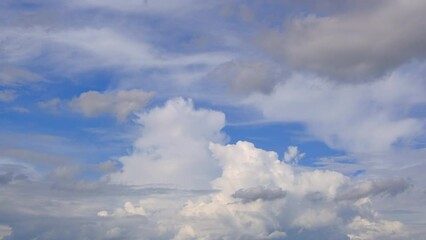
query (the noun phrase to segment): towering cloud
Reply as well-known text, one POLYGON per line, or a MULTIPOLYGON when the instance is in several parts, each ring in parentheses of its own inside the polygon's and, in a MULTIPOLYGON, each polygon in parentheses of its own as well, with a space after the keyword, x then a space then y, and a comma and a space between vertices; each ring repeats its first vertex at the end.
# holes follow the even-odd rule
POLYGON ((132 154, 119 158, 123 165, 122 171, 111 176, 112 180, 117 183, 132 184, 170 184, 182 187, 196 188, 208 186, 210 180, 218 176, 219 170, 216 162, 212 159, 208 150, 208 146, 209 142, 214 142, 221 143, 225 141, 225 136, 221 131, 225 123, 225 117, 223 113, 211 110, 203 109, 195 109, 191 100, 186 100, 178 98, 167 101, 164 106, 155 108, 146 113, 140 114, 138 122, 141 126, 141 130, 140 137, 134 142, 132 154))

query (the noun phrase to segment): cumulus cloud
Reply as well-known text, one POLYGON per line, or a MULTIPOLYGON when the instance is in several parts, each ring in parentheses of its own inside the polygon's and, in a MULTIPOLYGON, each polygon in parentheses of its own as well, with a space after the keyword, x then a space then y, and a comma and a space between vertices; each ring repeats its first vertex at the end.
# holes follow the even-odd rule
POLYGON ((403 64, 416 59, 423 60, 426 56, 426 32, 421 24, 426 8, 425 2, 421 0, 406 1, 402 0, 392 0, 388 1, 381 1, 368 7, 351 10, 329 16, 318 17, 314 15, 290 20, 286 25, 283 33, 273 33, 262 36, 263 45, 271 52, 280 56, 288 64, 299 69, 311 71, 326 75, 338 80, 347 80, 364 81, 381 75, 403 64))
POLYGON ((408 140, 416 138, 424 125, 423 120, 410 115, 410 110, 419 105, 426 103, 426 99, 423 93, 426 89, 423 79, 424 66, 415 64, 398 70, 379 81, 355 86, 334 83, 322 78, 300 74, 295 74, 285 81, 277 85, 272 94, 255 94, 246 99, 246 103, 255 106, 269 120, 291 122, 300 122, 306 124, 308 133, 321 140, 333 148, 345 150, 354 153, 374 153, 389 151, 397 142, 401 144, 408 140), (407 68, 415 71, 406 72, 407 68))
POLYGON ((140 90, 134 89, 132 90, 121 90, 114 92, 106 92, 102 93, 95 91, 89 91, 81 94, 80 96, 73 99, 69 103, 72 108, 83 113, 86 117, 93 117, 98 116, 102 114, 108 113, 116 117, 117 121, 124 121, 128 116, 131 113, 142 109, 152 97, 153 93, 140 90))
MULTIPOLYGON (((290 165, 278 160, 278 155, 274 152, 268 152, 257 148, 249 142, 238 142, 234 144, 225 145, 217 144, 210 144, 210 149, 222 168, 222 175, 216 179, 212 181, 212 187, 218 191, 198 199, 190 199, 181 211, 183 218, 182 228, 178 233, 176 239, 206 238, 211 239, 272 239, 286 237, 286 239, 297 239, 315 236, 319 239, 348 239, 347 235, 355 236, 360 230, 350 224, 359 216, 367 217, 371 223, 379 226, 386 221, 377 217, 377 213, 373 210, 369 204, 357 203, 339 203, 334 200, 340 190, 351 180, 337 172, 302 169, 296 170, 290 165), (313 201, 308 197, 314 194, 322 196, 313 201), (243 201, 234 201, 238 198, 243 201), (333 234, 329 234, 332 228, 333 234)), ((398 228, 393 232, 382 232, 384 237, 402 231, 398 228)), ((393 223, 402 226, 400 222, 393 223)))
POLYGON ((139 114, 137 122, 142 125, 141 136, 134 143, 132 153, 119 159, 123 166, 122 170, 118 173, 111 174, 111 178, 115 183, 135 184, 152 184, 150 183, 180 185, 182 187, 206 187, 210 181, 219 174, 219 170, 215 161, 211 158, 208 148, 209 142, 225 142, 225 137, 221 130, 225 124, 225 117, 223 113, 206 109, 195 109, 191 100, 185 100, 180 98, 167 101, 164 106, 155 108, 145 113, 139 114))
MULTIPOLYGON (((57 183, 75 181, 76 168, 65 166, 56 168, 44 181, 1 185, 2 190, 7 193, 4 197, 5 207, 0 207, 0 221, 20 231, 12 233, 11 238, 22 239, 38 237, 45 239, 74 239, 78 238, 105 239, 137 239, 141 236, 156 239, 280 239, 346 239, 350 237, 363 237, 363 232, 384 238, 389 235, 404 233, 401 222, 384 220, 372 207, 367 196, 355 201, 335 201, 345 194, 351 184, 351 179, 337 172, 305 168, 279 160, 277 153, 256 148, 252 143, 240 141, 234 144, 224 145, 225 137, 221 130, 225 123, 224 114, 211 110, 195 108, 191 101, 178 98, 167 101, 164 105, 139 114, 139 122, 142 126, 139 138, 135 140, 133 152, 119 159, 123 166, 122 172, 109 174, 112 183, 126 183, 130 185, 98 184, 91 189, 77 187, 71 188, 57 187, 57 183), (158 184, 178 185, 182 188, 203 188, 209 191, 157 188, 158 184), (358 223, 358 218, 368 221, 364 226, 358 223), (32 201, 26 201, 32 195, 32 201), (39 222, 41 216, 45 221, 39 222)), ((386 193, 393 194, 395 190, 384 190, 385 185, 378 190, 368 190, 370 195, 386 193)), ((11 176, 5 176, 7 182, 11 176)))

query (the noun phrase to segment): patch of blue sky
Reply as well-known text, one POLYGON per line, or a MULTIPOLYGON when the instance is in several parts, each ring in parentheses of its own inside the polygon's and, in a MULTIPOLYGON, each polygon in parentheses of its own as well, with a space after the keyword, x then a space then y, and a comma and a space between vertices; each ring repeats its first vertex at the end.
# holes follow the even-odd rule
POLYGON ((342 151, 332 149, 320 141, 307 137, 304 133, 304 127, 302 124, 294 123, 263 123, 265 124, 242 125, 236 125, 226 126, 224 130, 230 138, 230 142, 234 143, 241 140, 252 142, 259 148, 276 152, 282 160, 283 156, 289 146, 297 146, 300 152, 306 153, 305 157, 300 160, 299 164, 306 166, 314 166, 315 161, 322 157, 331 156, 340 156, 346 154, 342 151))

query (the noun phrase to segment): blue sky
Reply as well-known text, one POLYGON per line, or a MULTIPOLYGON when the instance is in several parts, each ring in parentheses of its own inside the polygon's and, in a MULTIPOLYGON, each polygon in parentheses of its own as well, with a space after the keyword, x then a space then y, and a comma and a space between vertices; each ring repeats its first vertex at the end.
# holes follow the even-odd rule
POLYGON ((16 1, 4 0, 0 5, 0 239, 313 239, 417 239, 425 235, 426 165, 425 130, 426 93, 426 32, 422 24, 426 6, 423 0, 325 1, 255 0, 206 1, 184 0, 130 0, 16 1))

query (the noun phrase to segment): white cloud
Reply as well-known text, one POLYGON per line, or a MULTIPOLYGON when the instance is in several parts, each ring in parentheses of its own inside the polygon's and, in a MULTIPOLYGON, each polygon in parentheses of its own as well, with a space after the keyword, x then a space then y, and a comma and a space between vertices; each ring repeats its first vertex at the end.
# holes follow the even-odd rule
POLYGON ((287 152, 284 153, 284 160, 286 163, 290 163, 297 164, 305 155, 305 153, 300 153, 297 146, 289 146, 287 152))
POLYGON ((74 109, 81 112, 88 117, 93 117, 98 116, 102 114, 107 113, 111 114, 116 117, 118 121, 123 121, 127 118, 130 113, 141 110, 153 96, 153 93, 140 90, 135 89, 131 90, 121 90, 114 92, 106 92, 102 93, 95 91, 90 91, 83 93, 78 97, 71 100, 69 104, 74 109))
POLYGON ((424 94, 426 87, 423 80, 423 65, 414 64, 405 67, 394 72, 379 81, 364 84, 352 85, 337 84, 321 78, 299 74, 295 74, 285 81, 277 85, 272 94, 254 94, 245 101, 256 107, 263 113, 266 119, 271 120, 290 122, 300 122, 306 124, 308 133, 323 141, 331 147, 357 153, 377 153, 391 150, 394 144, 414 139, 422 131, 424 124, 423 119, 410 116, 410 110, 417 105, 426 103, 426 98, 424 94), (407 68, 415 71, 407 72, 407 68))
POLYGON ((200 75, 204 75, 219 64, 230 61, 235 55, 231 52, 217 51, 201 52, 189 54, 183 54, 163 51, 150 44, 143 34, 127 34, 109 27, 61 28, 55 30, 45 26, 29 27, 6 27, 0 28, 0 40, 5 49, 0 55, 11 64, 22 64, 41 56, 47 58, 42 63, 47 63, 52 70, 61 72, 72 73, 104 68, 112 68, 116 71, 123 73, 135 72, 139 74, 138 70, 151 69, 162 69, 162 73, 169 84, 173 84, 178 81, 186 84, 188 80, 182 79, 180 75, 185 75, 189 77, 198 79, 200 75), (197 68, 188 69, 196 64, 197 68))
MULTIPOLYGON (((176 239, 186 239, 181 235, 201 239, 239 239, 243 238, 254 239, 271 239, 285 236, 289 239, 300 239, 304 233, 314 232, 317 239, 342 239, 348 234, 358 234, 359 229, 351 225, 352 219, 360 214, 369 218, 370 224, 381 225, 387 221, 379 219, 376 213, 369 204, 354 202, 339 203, 335 201, 338 192, 351 180, 337 172, 302 169, 296 169, 286 163, 279 161, 276 153, 255 148, 253 144, 246 142, 238 142, 234 145, 209 144, 214 157, 218 160, 222 167, 222 176, 212 181, 212 187, 218 191, 207 196, 189 200, 181 212, 183 219, 182 228, 177 235, 176 239), (333 236, 329 236, 327 231, 328 227, 334 230, 333 236), (309 197, 314 194, 320 196, 315 198, 309 197)), ((394 232, 382 232, 383 237, 394 232)), ((398 222, 392 222, 396 225, 403 226, 398 222)), ((397 229, 399 233, 402 229, 397 229)))
POLYGON ((402 236, 402 232, 403 226, 400 222, 396 221, 389 221, 383 220, 376 222, 372 222, 367 219, 362 218, 358 216, 353 219, 353 220, 348 227, 355 232, 347 235, 350 240, 367 240, 390 239, 400 239, 402 236))
POLYGON ((221 131, 225 124, 225 118, 223 113, 205 109, 195 109, 191 100, 186 100, 179 98, 167 101, 164 106, 155 108, 146 113, 139 115, 138 123, 142 125, 141 133, 141 137, 136 140, 134 144, 132 153, 119 159, 123 163, 123 168, 121 172, 112 174, 111 177, 114 182, 129 184, 167 184, 178 185, 182 187, 204 187, 208 186, 209 181, 218 176, 219 172, 216 162, 212 159, 208 150, 208 145, 210 141, 217 142, 223 142, 225 138, 221 131))
POLYGON ((123 208, 118 208, 113 211, 115 212, 109 213, 105 210, 100 211, 96 214, 100 217, 109 217, 107 216, 116 217, 121 217, 138 215, 140 216, 144 216, 146 215, 146 211, 145 210, 142 206, 142 201, 141 201, 139 206, 134 206, 131 202, 127 201, 129 202, 125 202, 123 208))

